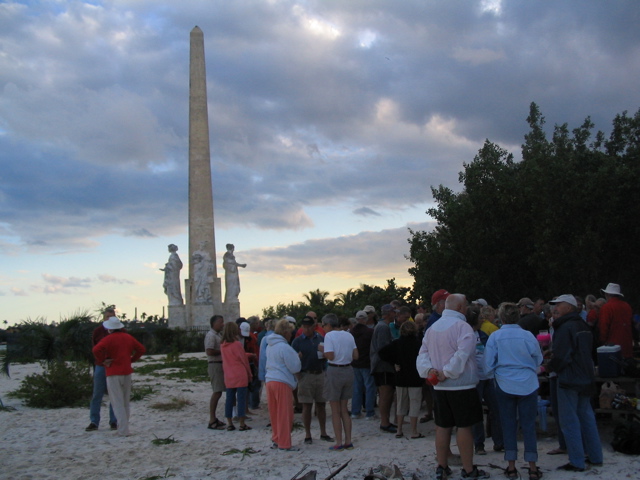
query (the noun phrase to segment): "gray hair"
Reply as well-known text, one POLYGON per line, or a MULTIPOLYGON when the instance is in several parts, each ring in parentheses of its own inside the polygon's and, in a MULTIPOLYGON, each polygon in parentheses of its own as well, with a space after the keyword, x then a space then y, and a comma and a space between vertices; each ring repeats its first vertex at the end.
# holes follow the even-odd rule
POLYGON ((323 325, 327 324, 331 326, 331 327, 335 329, 339 328, 339 322, 338 317, 334 314, 325 314, 322 319, 322 323, 323 325))

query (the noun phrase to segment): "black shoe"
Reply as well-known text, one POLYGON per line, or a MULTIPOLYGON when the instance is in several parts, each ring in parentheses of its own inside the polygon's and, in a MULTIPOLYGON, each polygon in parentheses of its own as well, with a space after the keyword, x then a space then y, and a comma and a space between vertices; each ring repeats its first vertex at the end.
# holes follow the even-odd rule
POLYGON ((419 422, 422 423, 426 423, 433 420, 433 415, 429 414, 428 414, 420 418, 419 422))
POLYGON ((90 431, 94 431, 98 430, 99 426, 92 422, 91 422, 88 427, 86 427, 85 431, 89 432, 90 431))
POLYGON ((113 430, 117 430, 118 428, 118 427, 117 423, 110 423, 110 429, 113 430))
POLYGON ((445 480, 452 474, 452 470, 447 466, 448 467, 443 467, 439 465, 436 470, 435 480, 445 480))
POLYGON ((312 438, 310 437, 304 439, 304 444, 312 444, 312 438))
POLYGON ((559 470, 575 472, 584 472, 585 468, 579 468, 570 463, 561 466, 556 469, 559 470))
POLYGON ((468 473, 466 472, 464 468, 461 471, 461 478, 478 479, 485 479, 490 478, 490 474, 489 474, 482 470, 479 470, 476 465, 474 465, 472 471, 468 473))
POLYGON ((388 433, 396 433, 397 431, 397 427, 392 424, 391 424, 387 426, 380 426, 380 430, 381 430, 388 433))

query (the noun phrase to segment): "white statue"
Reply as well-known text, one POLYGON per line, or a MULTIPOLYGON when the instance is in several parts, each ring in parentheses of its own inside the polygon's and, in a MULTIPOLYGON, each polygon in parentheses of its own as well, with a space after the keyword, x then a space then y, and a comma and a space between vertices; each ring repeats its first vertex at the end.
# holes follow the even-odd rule
POLYGON ((199 249, 192 255, 193 271, 193 288, 196 292, 195 299, 196 304, 212 304, 212 296, 210 288, 210 284, 213 280, 212 275, 214 271, 214 265, 210 257, 209 253, 204 250, 206 242, 201 242, 199 245, 199 249))
POLYGON ((165 267, 159 270, 164 271, 164 281, 163 283, 164 291, 168 298, 169 305, 183 305, 183 298, 181 293, 180 278, 180 270, 184 266, 177 253, 178 247, 171 243, 168 247, 170 255, 165 267))
POLYGON ((240 292, 240 287, 238 267, 245 268, 246 264, 238 264, 233 253, 235 248, 233 244, 226 244, 227 251, 223 257, 223 267, 225 271, 225 304, 237 303, 240 292))

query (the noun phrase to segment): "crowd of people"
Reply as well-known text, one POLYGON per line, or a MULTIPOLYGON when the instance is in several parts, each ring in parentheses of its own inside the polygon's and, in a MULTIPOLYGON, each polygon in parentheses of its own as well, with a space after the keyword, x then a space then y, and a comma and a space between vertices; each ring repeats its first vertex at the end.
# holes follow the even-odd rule
MULTIPOLYGON (((548 376, 549 392, 553 414, 559 426, 558 447, 547 454, 568 456, 568 462, 557 468, 578 473, 603 462, 602 449, 591 400, 595 392, 595 346, 619 344, 623 358, 632 358, 636 334, 631 309, 616 283, 602 289, 603 298, 560 295, 550 300, 522 298, 517 302, 503 302, 495 309, 481 298, 469 303, 466 296, 441 289, 432 294, 431 304, 412 308, 396 300, 377 309, 367 304, 349 320, 329 313, 320 319, 312 310, 298 323, 292 316, 261 321, 256 317, 227 322, 219 315, 212 316, 205 343, 212 394, 210 401, 208 429, 235 431, 237 419, 240 431, 252 429, 245 421, 253 409, 260 408, 261 393, 265 390, 274 450, 299 451, 300 447, 292 444, 291 434, 295 413, 301 413, 305 432, 304 445, 313 443, 311 428, 314 410, 320 432, 319 440, 328 442, 331 452, 354 449, 353 420, 379 420, 380 432, 405 438, 403 421, 408 417, 409 439, 424 438, 418 424, 435 421, 436 479, 450 477, 451 439, 454 431, 462 465, 461 478, 490 478, 473 463, 474 455, 486 455, 485 442, 489 431, 495 452, 504 452, 506 478, 520 478, 516 466, 519 430, 522 434, 529 479, 540 480, 535 422, 538 410, 540 375, 548 376), (218 404, 224 391, 226 398, 224 408, 225 422, 217 418, 218 404), (330 402, 333 437, 327 431, 326 402, 330 402), (419 417, 424 405, 427 413, 419 417)), ((111 393, 110 376, 130 376, 131 365, 145 350, 118 331, 119 322, 111 312, 95 338, 96 367, 103 367, 111 393), (118 368, 107 360, 118 358, 118 368)), ((104 393, 101 369, 96 372, 89 431, 99 426, 99 404, 104 393)), ((110 419, 111 427, 128 434, 128 408, 110 398, 115 408, 110 419)), ((128 389, 126 378, 114 386, 116 392, 128 389)))

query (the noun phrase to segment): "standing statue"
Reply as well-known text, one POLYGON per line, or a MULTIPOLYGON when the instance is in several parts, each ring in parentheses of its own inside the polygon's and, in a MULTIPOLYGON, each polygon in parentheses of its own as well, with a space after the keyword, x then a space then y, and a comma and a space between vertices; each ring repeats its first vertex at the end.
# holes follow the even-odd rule
POLYGON ((181 293, 180 278, 180 271, 183 266, 183 264, 177 253, 178 247, 174 244, 169 244, 168 249, 170 255, 165 267, 159 270, 164 271, 164 281, 163 283, 164 291, 168 298, 169 305, 183 305, 183 298, 181 293))
POLYGON ((192 256, 192 262, 194 266, 193 271, 194 272, 193 287, 196 293, 195 298, 195 304, 212 304, 212 296, 210 288, 210 284, 213 280, 212 275, 214 271, 214 265, 210 257, 209 253, 204 250, 206 242, 202 242, 199 244, 199 248, 192 256))
POLYGON ((225 304, 237 303, 240 292, 240 287, 238 267, 244 268, 248 265, 237 263, 233 252, 235 248, 233 244, 227 244, 226 246, 227 250, 223 257, 223 267, 225 271, 225 304))

